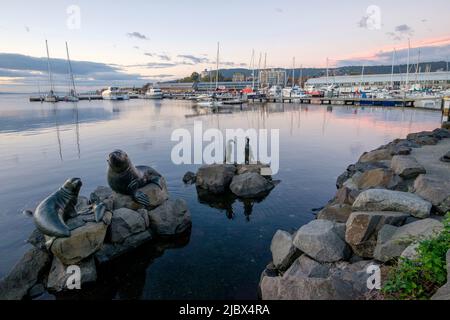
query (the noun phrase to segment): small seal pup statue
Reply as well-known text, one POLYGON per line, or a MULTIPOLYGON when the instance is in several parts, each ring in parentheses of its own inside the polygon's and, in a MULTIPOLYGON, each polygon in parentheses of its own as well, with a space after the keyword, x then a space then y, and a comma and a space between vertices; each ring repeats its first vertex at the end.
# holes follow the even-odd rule
POLYGON ((150 207, 150 200, 146 194, 138 190, 139 189, 151 183, 156 184, 162 190, 161 181, 161 176, 158 172, 151 168, 146 166, 134 166, 126 153, 120 150, 116 150, 109 155, 108 161, 109 167, 107 177, 108 183, 112 190, 118 193, 132 196, 134 201, 146 207, 150 207))
POLYGON ((78 178, 73 178, 68 180, 67 180, 61 188, 49 196, 39 204, 33 216, 34 217, 34 221, 37 227, 43 234, 51 237, 62 238, 70 237, 71 233, 70 229, 64 222, 68 217, 74 215, 76 212, 75 207, 77 203, 80 190, 83 182, 78 178))

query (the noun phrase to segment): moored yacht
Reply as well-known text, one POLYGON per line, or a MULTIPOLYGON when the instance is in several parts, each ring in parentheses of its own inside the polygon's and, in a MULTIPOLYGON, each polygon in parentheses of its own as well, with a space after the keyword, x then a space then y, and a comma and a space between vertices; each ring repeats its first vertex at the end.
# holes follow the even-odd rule
POLYGON ((129 100, 129 95, 126 93, 120 90, 120 88, 116 87, 108 87, 107 89, 102 92, 102 98, 105 100, 129 100))
POLYGON ((163 98, 163 94, 160 88, 155 88, 153 87, 148 89, 144 96, 145 99, 161 99, 163 98))

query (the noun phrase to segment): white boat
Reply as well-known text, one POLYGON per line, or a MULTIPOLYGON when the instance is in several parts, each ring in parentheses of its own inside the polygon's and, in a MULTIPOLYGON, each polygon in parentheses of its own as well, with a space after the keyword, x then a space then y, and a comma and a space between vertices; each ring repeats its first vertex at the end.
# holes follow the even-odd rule
POLYGON ((282 88, 280 86, 274 85, 268 90, 268 94, 269 98, 274 99, 279 99, 281 98, 283 93, 282 92, 282 88))
POLYGON ((51 91, 44 97, 44 101, 46 102, 50 102, 53 103, 58 102, 58 97, 54 94, 53 90, 49 90, 51 91))
POLYGON ((116 87, 108 87, 107 89, 102 92, 102 98, 105 100, 129 100, 129 95, 126 93, 120 90, 120 88, 116 87))
POLYGON ((206 107, 211 108, 223 106, 223 102, 219 101, 211 100, 207 101, 203 101, 197 102, 197 106, 202 107, 206 107))
POLYGON ((297 86, 295 86, 291 88, 283 88, 282 91, 283 98, 289 98, 298 99, 307 97, 306 93, 299 87, 297 86))
POLYGON ((163 94, 161 90, 162 89, 151 87, 153 88, 148 89, 144 96, 144 99, 161 99, 163 98, 163 94))

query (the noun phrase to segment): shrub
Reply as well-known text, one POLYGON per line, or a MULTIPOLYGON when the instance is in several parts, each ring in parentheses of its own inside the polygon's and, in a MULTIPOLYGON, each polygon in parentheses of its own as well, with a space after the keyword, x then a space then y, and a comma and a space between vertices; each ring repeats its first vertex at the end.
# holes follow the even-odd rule
POLYGON ((397 264, 389 273, 388 279, 383 287, 382 291, 385 297, 389 299, 414 300, 418 300, 429 299, 441 287, 447 282, 446 254, 450 248, 450 212, 444 220, 444 230, 440 234, 428 239, 420 240, 416 258, 412 260, 404 258, 400 258, 397 264))

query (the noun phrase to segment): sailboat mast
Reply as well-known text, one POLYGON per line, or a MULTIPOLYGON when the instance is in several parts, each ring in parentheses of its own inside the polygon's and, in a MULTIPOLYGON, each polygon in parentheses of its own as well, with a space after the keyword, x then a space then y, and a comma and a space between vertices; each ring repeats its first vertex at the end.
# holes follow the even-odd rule
POLYGON ((254 69, 255 61, 255 52, 253 48, 252 53, 251 63, 252 69, 252 87, 253 91, 255 87, 255 67, 254 69))
POLYGON ((218 88, 219 76, 219 60, 220 48, 220 44, 218 41, 217 46, 217 50, 216 67, 216 92, 218 88))
POLYGON ((327 56, 326 63, 326 78, 327 86, 329 86, 329 60, 327 56))
POLYGON ((421 52, 419 48, 418 54, 418 58, 416 68, 416 73, 415 82, 417 85, 418 81, 419 67, 420 64, 421 52))
POLYGON ((392 62, 391 79, 391 87, 393 90, 394 86, 394 71, 395 59, 396 51, 395 47, 393 51, 392 62))
POLYGON ((74 94, 72 95, 76 96, 76 89, 75 84, 72 67, 69 53, 68 44, 66 41, 66 47, 67 57, 69 69, 69 74, 72 87, 73 92, 70 94, 74 94))
POLYGON ((261 66, 262 56, 262 52, 260 52, 258 66, 258 88, 260 88, 261 78, 260 79, 261 71, 261 66))
POLYGON ((408 39, 408 48, 407 63, 407 67, 406 82, 406 86, 408 89, 409 83, 409 73, 410 57, 410 39, 408 39))
POLYGON ((293 57, 293 63, 292 78, 292 87, 294 87, 295 83, 295 57, 293 57))
POLYGON ((54 92, 53 82, 51 69, 50 60, 48 44, 48 43, 47 39, 45 42, 46 42, 47 61, 48 68, 48 72, 50 87, 51 92, 54 92))

